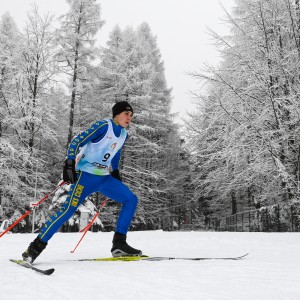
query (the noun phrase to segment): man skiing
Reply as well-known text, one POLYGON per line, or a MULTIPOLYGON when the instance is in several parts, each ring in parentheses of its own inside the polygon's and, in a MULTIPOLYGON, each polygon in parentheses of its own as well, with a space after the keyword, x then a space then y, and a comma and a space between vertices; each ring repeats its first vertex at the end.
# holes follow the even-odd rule
POLYGON ((87 196, 95 192, 99 192, 108 197, 122 204, 122 208, 119 215, 113 239, 113 244, 111 250, 113 257, 124 256, 132 256, 141 255, 142 251, 136 249, 128 245, 126 241, 127 232, 135 212, 138 201, 137 198, 126 185, 122 183, 119 170, 119 164, 122 148, 128 137, 127 128, 131 122, 133 114, 132 106, 126 101, 116 102, 112 109, 113 118, 96 122, 87 130, 76 136, 69 145, 67 157, 63 170, 63 180, 72 184, 65 203, 61 209, 50 217, 36 238, 22 255, 24 260, 31 263, 35 260, 46 247, 51 238, 59 229, 74 213, 83 202, 87 196), (113 170, 109 174, 109 168, 113 170))

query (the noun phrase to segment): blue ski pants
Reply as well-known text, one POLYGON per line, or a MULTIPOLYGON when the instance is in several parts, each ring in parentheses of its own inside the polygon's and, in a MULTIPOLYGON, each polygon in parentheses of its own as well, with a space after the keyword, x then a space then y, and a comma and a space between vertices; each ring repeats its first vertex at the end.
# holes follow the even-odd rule
POLYGON ((112 199, 122 204, 122 207, 118 219, 115 231, 126 235, 135 212, 138 200, 134 193, 124 184, 110 175, 100 176, 80 171, 77 175, 78 179, 74 184, 72 184, 66 200, 62 208, 57 212, 52 215, 41 230, 39 236, 44 242, 48 242, 51 238, 68 219, 74 214, 77 209, 84 201, 86 197, 95 192, 99 192, 111 199, 112 199))

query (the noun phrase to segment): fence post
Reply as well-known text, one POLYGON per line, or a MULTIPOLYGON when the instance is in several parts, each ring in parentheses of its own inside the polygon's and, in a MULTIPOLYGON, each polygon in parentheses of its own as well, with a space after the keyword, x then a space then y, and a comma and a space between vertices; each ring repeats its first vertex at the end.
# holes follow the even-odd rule
POLYGON ((293 233, 294 229, 294 223, 293 210, 293 206, 292 204, 290 208, 291 212, 291 223, 290 221, 291 225, 291 230, 293 233))
POLYGON ((280 217, 280 207, 278 203, 277 208, 276 220, 277 226, 277 231, 280 232, 281 232, 281 228, 280 217))
POLYGON ((270 223, 269 213, 268 215, 268 211, 267 207, 265 211, 266 223, 266 228, 267 232, 269 232, 270 226, 269 222, 270 223))
POLYGON ((249 210, 249 233, 251 230, 251 213, 249 210))
POLYGON ((242 212, 242 232, 244 232, 244 220, 243 216, 244 214, 242 212))

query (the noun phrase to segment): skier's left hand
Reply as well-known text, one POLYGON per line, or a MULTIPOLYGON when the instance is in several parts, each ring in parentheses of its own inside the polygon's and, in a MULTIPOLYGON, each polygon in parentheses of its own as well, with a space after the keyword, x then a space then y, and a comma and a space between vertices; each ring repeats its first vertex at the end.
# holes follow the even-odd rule
POLYGON ((66 159, 65 164, 63 168, 63 180, 66 182, 70 182, 72 185, 77 180, 77 176, 75 168, 75 160, 70 159, 66 159))

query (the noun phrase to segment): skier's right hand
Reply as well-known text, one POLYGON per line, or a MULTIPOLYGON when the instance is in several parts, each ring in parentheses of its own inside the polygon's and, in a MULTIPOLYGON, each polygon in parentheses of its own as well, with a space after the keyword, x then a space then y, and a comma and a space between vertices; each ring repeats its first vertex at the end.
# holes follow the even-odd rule
POLYGON ((70 159, 66 159, 65 162, 65 164, 63 168, 63 180, 66 182, 70 182, 72 185, 77 180, 77 176, 75 168, 75 160, 70 159))

